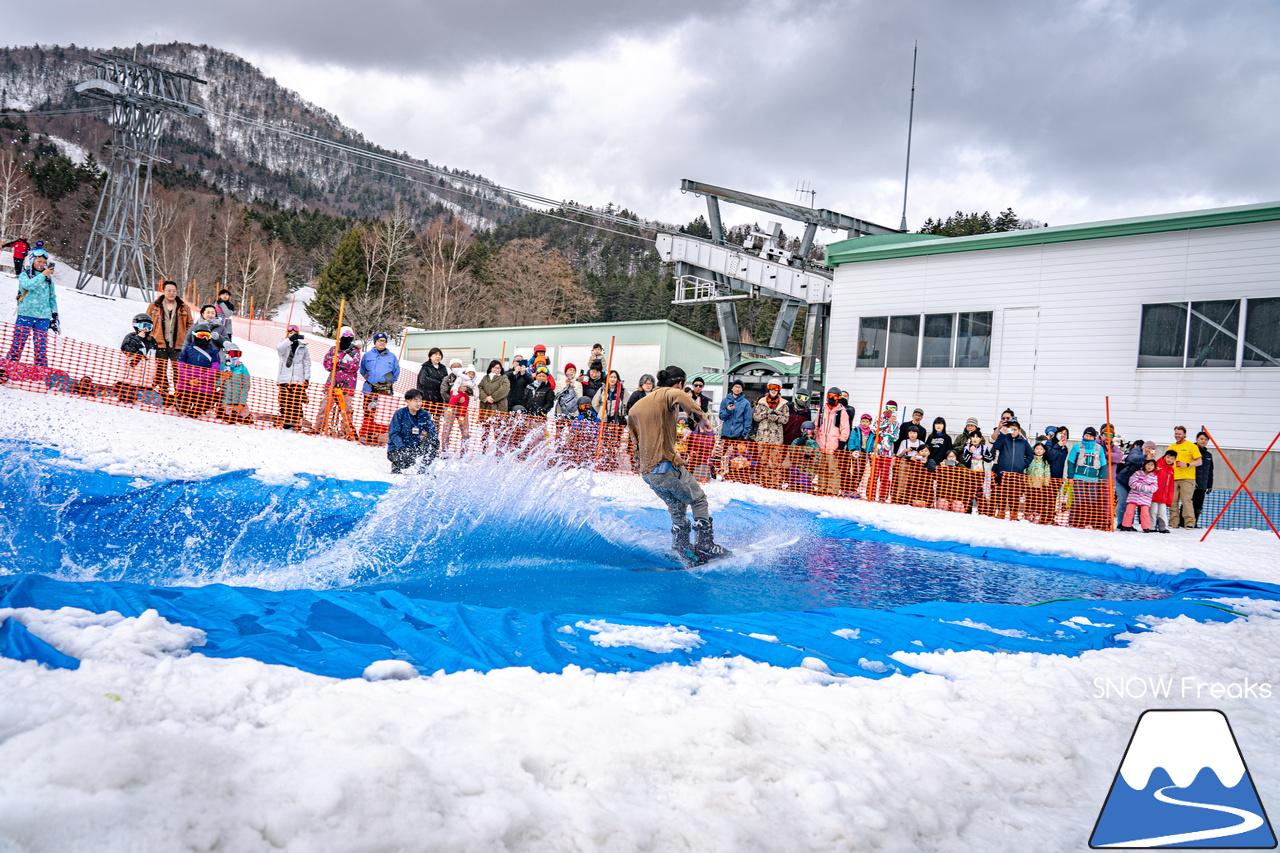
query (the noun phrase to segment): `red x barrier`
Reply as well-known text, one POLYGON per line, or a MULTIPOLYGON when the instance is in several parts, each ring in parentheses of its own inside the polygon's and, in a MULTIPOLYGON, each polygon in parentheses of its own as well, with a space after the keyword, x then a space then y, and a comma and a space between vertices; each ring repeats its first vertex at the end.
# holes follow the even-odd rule
POLYGON ((1280 438, 1280 432, 1270 443, 1246 476, 1242 479, 1226 455, 1207 428, 1203 429, 1213 444, 1217 452, 1240 483, 1203 535, 1200 541, 1203 542, 1225 513, 1241 490, 1247 493, 1257 509, 1272 531, 1280 538, 1280 532, 1247 486, 1248 481, 1256 471, 1280 438))

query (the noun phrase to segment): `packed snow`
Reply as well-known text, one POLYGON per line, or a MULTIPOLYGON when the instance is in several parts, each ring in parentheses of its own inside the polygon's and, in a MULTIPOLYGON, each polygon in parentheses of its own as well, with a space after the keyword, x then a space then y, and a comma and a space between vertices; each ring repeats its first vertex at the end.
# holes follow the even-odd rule
MULTIPOLYGON (((1280 608, 1239 598, 1220 603, 1246 615, 1225 623, 1151 619, 1154 631, 1128 637, 1128 645, 1071 656, 990 652, 898 653, 894 659, 927 672, 876 679, 833 676, 820 662, 788 669, 729 658, 613 675, 574 668, 551 676, 523 668, 419 677, 397 661, 379 661, 358 678, 338 680, 250 660, 206 658, 201 631, 157 616, 21 609, 0 612, 83 664, 71 671, 0 658, 0 851, 72 851, 639 850, 672 851, 925 850, 1062 851, 1083 849, 1139 715, 1147 708, 1220 708, 1227 714, 1264 804, 1280 802, 1280 741, 1275 735, 1280 676, 1280 608)), ((0 437, 47 444, 75 463, 128 477, 196 479, 243 467, 276 479, 303 473, 351 479, 389 479, 382 450, 326 439, 196 421, 0 387, 5 415, 0 437)), ((732 499, 804 508, 918 538, 1065 555, 1173 573, 1193 566, 1220 577, 1280 581, 1280 545, 1269 531, 1216 531, 1202 544, 1191 531, 1156 537, 1054 528, 716 483, 707 487, 713 510, 732 499)), ((116 347, 138 302, 59 293, 70 332, 116 347)), ((602 642, 685 649, 699 637, 674 620, 660 629, 595 619, 573 626, 602 642)), ((594 497, 648 506, 661 505, 637 477, 596 476, 594 497)))

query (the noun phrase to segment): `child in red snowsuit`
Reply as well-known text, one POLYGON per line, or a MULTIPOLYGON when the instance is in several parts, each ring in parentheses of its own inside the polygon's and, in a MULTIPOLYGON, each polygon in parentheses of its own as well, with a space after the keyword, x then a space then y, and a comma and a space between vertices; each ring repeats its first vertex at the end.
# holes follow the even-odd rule
POLYGON ((1156 471, 1158 482, 1157 488, 1152 501, 1151 512, 1154 529, 1161 533, 1169 533, 1168 523, 1170 507, 1174 498, 1174 473, 1173 466, 1178 454, 1174 451, 1167 451, 1165 455, 1157 462, 1156 471))

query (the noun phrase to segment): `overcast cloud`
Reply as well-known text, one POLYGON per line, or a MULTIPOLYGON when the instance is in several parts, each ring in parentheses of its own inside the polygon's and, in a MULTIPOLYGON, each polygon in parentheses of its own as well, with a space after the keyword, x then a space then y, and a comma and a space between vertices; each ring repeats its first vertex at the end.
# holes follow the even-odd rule
MULTIPOLYGON (((817 189, 816 204, 896 227, 900 217, 913 40, 920 44, 908 225, 954 211, 1013 208, 1020 214, 1055 224, 1280 199, 1280 4, 1273 2, 990 2, 982 3, 788 2, 781 0, 602 3, 597 0, 429 2, 389 0, 180 4, 122 0, 109 6, 52 1, 5 24, 9 44, 70 43, 100 47, 177 40, 205 43, 238 53, 379 144, 546 196, 625 206, 646 215, 683 223, 703 211, 700 201, 677 192, 684 176, 792 201, 801 180, 817 189)), ((731 222, 754 218, 746 211, 726 211, 731 222)))

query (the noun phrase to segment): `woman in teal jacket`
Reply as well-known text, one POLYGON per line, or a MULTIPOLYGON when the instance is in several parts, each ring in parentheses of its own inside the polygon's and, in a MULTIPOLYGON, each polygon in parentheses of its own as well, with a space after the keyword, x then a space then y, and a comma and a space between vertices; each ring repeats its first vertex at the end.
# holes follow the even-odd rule
POLYGON ((33 337, 34 363, 40 367, 47 367, 47 336, 50 329, 58 334, 56 294, 51 276, 46 270, 47 256, 39 255, 33 258, 31 267, 19 276, 17 315, 13 341, 7 358, 11 361, 19 360, 29 337, 33 337))

